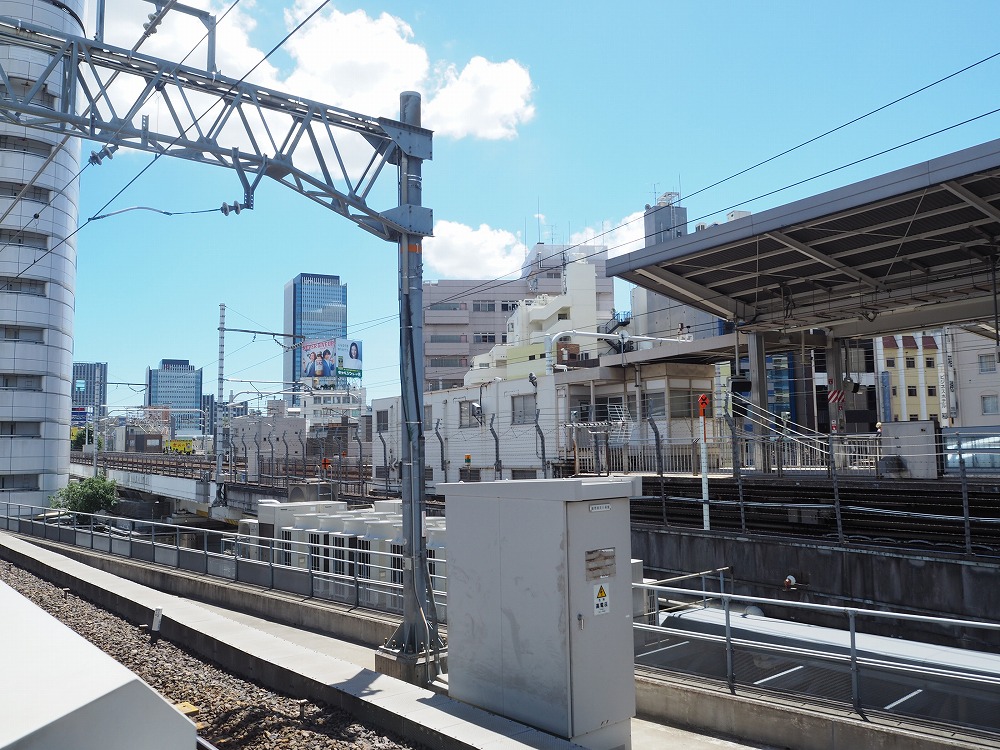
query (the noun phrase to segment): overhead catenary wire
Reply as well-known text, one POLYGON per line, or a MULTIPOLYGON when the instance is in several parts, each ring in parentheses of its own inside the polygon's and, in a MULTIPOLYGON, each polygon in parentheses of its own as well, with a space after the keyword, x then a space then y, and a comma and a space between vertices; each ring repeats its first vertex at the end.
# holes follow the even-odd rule
MULTIPOLYGON (((691 195, 700 193, 796 150, 881 111, 990 60, 997 57, 1000 53, 996 53, 939 79, 920 88, 820 134, 778 154, 697 191, 691 195)), ((820 173, 777 189, 759 195, 748 200, 757 200, 846 168, 904 147, 954 128, 996 113, 1000 110, 992 110, 976 117, 968 119, 890 148, 820 173)), ((570 249, 589 245, 595 240, 627 225, 623 223, 617 227, 607 230, 584 242, 571 245, 570 249)), ((503 281, 504 277, 499 277, 482 285, 478 289, 495 288, 507 283, 511 283, 517 279, 503 281), (485 286, 494 282, 502 282, 492 287, 485 286)), ((475 288, 455 297, 455 299, 467 298, 476 292, 475 288)), ((691 220, 687 223, 718 213, 718 210, 691 220)), ((742 201, 721 210, 725 210, 744 204, 749 201, 742 201)), ((395 316, 387 316, 382 323, 392 321, 395 316)), ((312 13, 320 12, 325 3, 312 13)), ((372 321, 372 327, 380 324, 372 321)), ((563 252, 568 248, 563 248, 558 252, 563 252)), ((610 249, 617 249, 620 245, 610 249)))
MULTIPOLYGON (((85 227, 89 225, 91 220, 89 219, 83 225, 79 225, 65 237, 61 238, 57 243, 48 248, 31 263, 18 271, 12 278, 17 279, 21 278, 26 272, 77 234, 85 227)), ((52 206, 53 201, 78 179, 91 166, 101 163, 101 159, 92 157, 72 177, 65 181, 63 187, 50 196, 48 201, 32 218, 37 221, 40 217, 40 212, 52 206)), ((178 67, 198 48, 208 35, 207 31, 177 65, 178 67)), ((48 161, 55 158, 55 154, 64 146, 70 136, 67 135, 57 147, 51 153, 48 161)), ((219 21, 224 20, 241 0, 234 0, 233 4, 220 16, 219 21)), ((14 234, 14 238, 22 235, 30 225, 30 221, 14 234)), ((119 74, 116 70, 104 85, 109 86, 119 74)), ((136 44, 133 51, 141 45, 148 35, 142 37, 136 44)), ((123 122, 112 138, 120 133, 127 123, 123 122)), ((12 244, 9 241, 0 247, 0 253, 12 244)), ((110 143, 101 150, 109 156, 110 143)), ((0 292, 9 287, 9 281, 4 287, 0 287, 0 292)), ((112 201, 108 201, 100 210, 104 210, 112 201)), ((114 196, 120 195, 122 190, 114 196)))

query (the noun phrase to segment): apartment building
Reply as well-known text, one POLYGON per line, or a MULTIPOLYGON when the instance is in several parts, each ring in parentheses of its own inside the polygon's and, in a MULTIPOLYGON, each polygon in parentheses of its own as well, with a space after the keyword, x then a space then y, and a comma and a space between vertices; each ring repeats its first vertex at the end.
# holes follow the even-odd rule
MULTIPOLYGON (((475 356, 485 354, 495 345, 508 343, 507 321, 523 300, 543 295, 558 296, 566 293, 566 266, 579 261, 594 266, 594 306, 607 320, 612 315, 614 303, 613 281, 604 275, 608 248, 601 246, 558 246, 539 243, 534 246, 525 261, 520 278, 506 280, 451 280, 425 281, 423 286, 424 320, 425 392, 461 386, 475 356)), ((594 352, 607 350, 595 341, 588 345, 594 352)))

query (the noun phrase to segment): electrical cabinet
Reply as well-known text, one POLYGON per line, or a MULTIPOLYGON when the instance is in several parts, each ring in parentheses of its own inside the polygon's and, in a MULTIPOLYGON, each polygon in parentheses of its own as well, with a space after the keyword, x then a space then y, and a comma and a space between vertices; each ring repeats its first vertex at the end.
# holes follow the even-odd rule
POLYGON ((448 659, 449 696, 571 740, 594 750, 630 747, 630 720, 635 711, 629 498, 639 493, 638 480, 598 478, 444 484, 448 524, 448 659))

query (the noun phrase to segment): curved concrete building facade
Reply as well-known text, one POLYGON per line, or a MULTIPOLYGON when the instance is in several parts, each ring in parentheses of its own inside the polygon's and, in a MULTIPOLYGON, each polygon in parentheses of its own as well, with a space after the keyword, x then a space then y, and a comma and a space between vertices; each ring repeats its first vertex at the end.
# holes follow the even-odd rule
MULTIPOLYGON (((61 135, 2 123, 0 127, 0 243, 0 399, 0 500, 35 505, 48 505, 50 496, 66 484, 68 479, 76 267, 75 231, 78 217, 78 175, 80 162, 80 140, 72 137, 61 147, 61 135)), ((17 2, 0 0, 0 14, 76 35, 85 35, 79 19, 86 17, 84 0, 17 2)), ((0 58, 13 87, 31 88, 49 60, 43 55, 20 48, 0 45, 0 58)), ((58 75, 50 77, 37 102, 54 107, 63 93, 58 75)))

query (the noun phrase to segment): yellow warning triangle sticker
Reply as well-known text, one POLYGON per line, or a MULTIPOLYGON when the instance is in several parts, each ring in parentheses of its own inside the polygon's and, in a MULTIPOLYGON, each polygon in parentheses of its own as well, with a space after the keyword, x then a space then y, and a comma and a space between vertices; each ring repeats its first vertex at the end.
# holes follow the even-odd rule
POLYGON ((603 587, 603 585, 602 584, 599 588, 597 595, 598 598, 604 598, 607 596, 605 591, 603 587))

